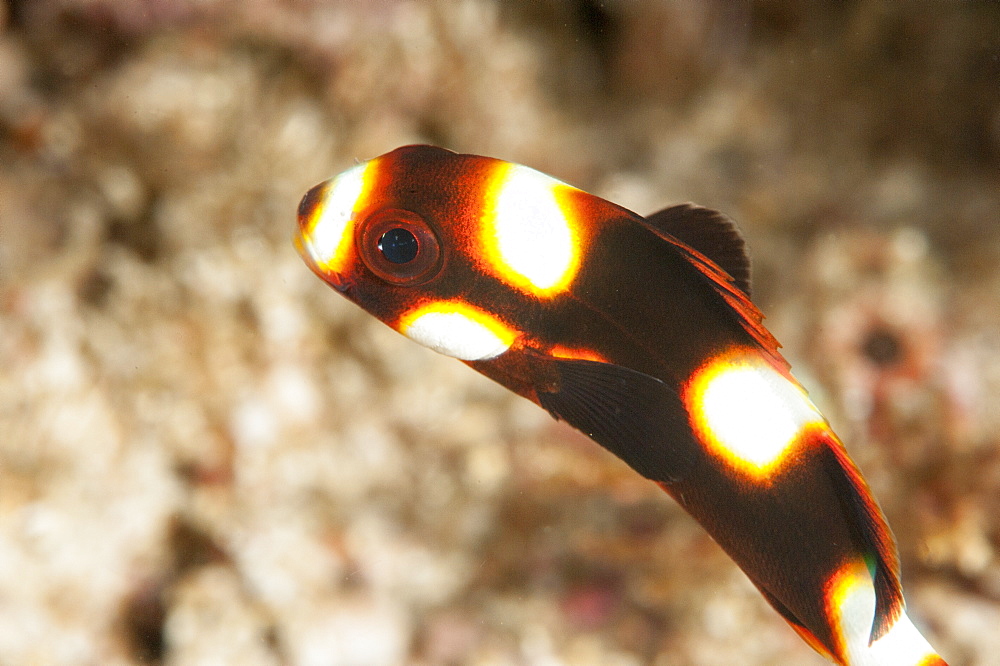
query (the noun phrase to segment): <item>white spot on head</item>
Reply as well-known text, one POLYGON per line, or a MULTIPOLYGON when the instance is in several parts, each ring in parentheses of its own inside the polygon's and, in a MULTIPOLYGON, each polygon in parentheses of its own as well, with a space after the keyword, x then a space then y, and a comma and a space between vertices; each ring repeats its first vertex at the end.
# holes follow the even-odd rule
POLYGON ((489 256, 502 276, 517 285, 537 293, 567 286, 574 276, 579 260, 578 240, 571 223, 557 201, 556 190, 570 186, 539 172, 520 165, 504 164, 498 173, 492 202, 487 204, 484 226, 485 239, 489 256))
POLYGON ((365 173, 371 161, 356 166, 336 176, 328 186, 324 199, 318 204, 310 226, 304 233, 304 245, 317 266, 331 270, 336 270, 349 243, 352 218, 358 202, 365 188, 365 173))
POLYGON ((491 316, 460 303, 443 302, 422 308, 403 317, 400 331, 409 338, 440 353, 465 361, 486 360, 496 357, 508 350, 514 340, 514 333, 508 328, 491 316))
POLYGON ((760 471, 778 462, 803 428, 811 424, 824 424, 825 420, 808 398, 804 391, 762 359, 747 357, 721 359, 700 371, 692 381, 688 390, 689 407, 702 434, 717 453, 751 471, 760 471))

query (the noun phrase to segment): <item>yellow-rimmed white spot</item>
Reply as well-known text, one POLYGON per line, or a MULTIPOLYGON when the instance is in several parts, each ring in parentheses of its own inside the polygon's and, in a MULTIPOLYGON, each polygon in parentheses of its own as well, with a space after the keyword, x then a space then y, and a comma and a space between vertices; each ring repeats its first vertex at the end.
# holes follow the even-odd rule
POLYGON ((880 639, 869 645, 876 604, 876 595, 870 571, 862 560, 844 566, 833 575, 827 583, 825 593, 828 612, 834 626, 839 649, 851 664, 868 664, 910 666, 922 663, 934 663, 935 652, 903 611, 889 630, 880 639))
POLYGON ((857 644, 861 643, 867 649, 873 623, 876 604, 876 596, 871 573, 863 561, 859 560, 844 565, 826 582, 825 597, 828 615, 835 631, 834 638, 838 643, 835 647, 837 651, 845 655, 858 650, 857 644))
POLYGON ((694 374, 685 386, 684 399, 695 429, 711 452, 739 471, 766 480, 783 461, 799 435, 810 426, 825 426, 825 420, 808 398, 805 391, 775 369, 762 357, 749 352, 718 357, 708 362, 694 374))
POLYGON ((353 213, 360 208, 372 182, 374 160, 358 165, 338 175, 327 185, 321 199, 317 201, 302 232, 303 246, 316 266, 323 271, 334 273, 341 271, 352 244, 354 224, 353 213))
POLYGON ((405 314, 400 320, 399 331, 411 339, 442 354, 465 361, 486 360, 499 356, 510 348, 517 335, 515 331, 490 314, 460 301, 437 301, 419 307, 405 314))
POLYGON ((567 289, 578 271, 581 253, 579 232, 560 204, 559 193, 575 189, 562 182, 525 166, 499 162, 489 178, 482 220, 482 238, 487 264, 486 268, 511 285, 535 295, 548 296, 567 289))

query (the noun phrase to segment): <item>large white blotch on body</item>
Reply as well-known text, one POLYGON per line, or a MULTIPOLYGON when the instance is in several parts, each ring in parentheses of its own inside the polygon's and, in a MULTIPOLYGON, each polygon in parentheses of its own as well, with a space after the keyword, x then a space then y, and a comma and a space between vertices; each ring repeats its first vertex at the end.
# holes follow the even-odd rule
POLYGON ((853 666, 912 666, 924 663, 933 663, 929 659, 937 654, 903 611, 888 632, 869 646, 876 604, 876 595, 870 572, 862 562, 846 565, 834 575, 826 587, 827 603, 849 663, 853 666))
POLYGON ((684 396, 695 429, 708 446, 709 450, 737 469, 761 477, 767 477, 783 461, 789 448, 804 429, 814 425, 825 425, 825 421, 802 389, 775 369, 764 359, 754 354, 719 357, 699 369, 687 384, 684 396))
POLYGON ((317 201, 311 213, 309 223, 302 233, 303 245, 317 267, 330 272, 336 272, 342 269, 345 256, 352 242, 353 226, 353 215, 366 189, 368 180, 366 176, 372 162, 368 162, 356 166, 338 175, 326 186, 326 190, 321 200, 317 201))
POLYGON ((483 246, 491 271, 510 284, 535 295, 545 296, 566 290, 578 270, 580 258, 579 233, 561 207, 557 195, 561 189, 574 189, 560 181, 527 167, 508 163, 498 163, 490 182, 482 220, 483 246))
POLYGON ((461 302, 441 301, 422 306, 404 315, 398 329, 409 338, 440 353, 465 361, 488 360, 496 357, 508 350, 516 337, 515 332, 491 315, 461 302))

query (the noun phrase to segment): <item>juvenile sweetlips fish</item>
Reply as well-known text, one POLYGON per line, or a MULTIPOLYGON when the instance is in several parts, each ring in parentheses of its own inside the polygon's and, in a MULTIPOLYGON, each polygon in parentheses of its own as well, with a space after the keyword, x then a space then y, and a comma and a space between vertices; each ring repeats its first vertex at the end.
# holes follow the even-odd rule
POLYGON ((591 437, 677 500, 736 562, 779 614, 819 653, 840 664, 931 666, 945 664, 906 616, 895 543, 882 512, 836 434, 793 376, 750 298, 750 264, 734 222, 718 212, 684 203, 644 217, 524 166, 429 146, 407 146, 360 164, 310 190, 299 205, 296 244, 307 264, 324 281, 398 332, 438 352, 460 360, 591 437))

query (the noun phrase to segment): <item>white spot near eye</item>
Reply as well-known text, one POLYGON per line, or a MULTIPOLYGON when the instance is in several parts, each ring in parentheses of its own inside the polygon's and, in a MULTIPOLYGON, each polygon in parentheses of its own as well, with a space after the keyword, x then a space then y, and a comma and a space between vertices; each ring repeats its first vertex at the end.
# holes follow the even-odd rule
POLYGON ((331 182, 324 199, 317 209, 311 228, 306 233, 305 244, 313 259, 320 267, 335 268, 349 243, 348 233, 354 210, 365 188, 365 174, 370 162, 353 167, 339 175, 331 182))
POLYGON ((460 303, 436 303, 404 317, 399 331, 411 339, 442 354, 462 360, 470 361, 492 359, 508 350, 514 340, 514 332, 487 314, 460 303))
POLYGON ((723 358, 702 369, 691 382, 688 400, 696 425, 716 451, 732 462, 755 471, 761 471, 778 462, 797 436, 807 425, 825 423, 824 419, 801 389, 763 360, 751 358, 723 358))
POLYGON ((500 275, 518 286, 525 287, 535 292, 546 292, 555 288, 567 286, 574 276, 579 260, 578 242, 570 222, 556 198, 557 188, 570 188, 563 183, 530 168, 518 165, 504 164, 498 172, 491 206, 487 204, 483 227, 488 253, 500 275))

